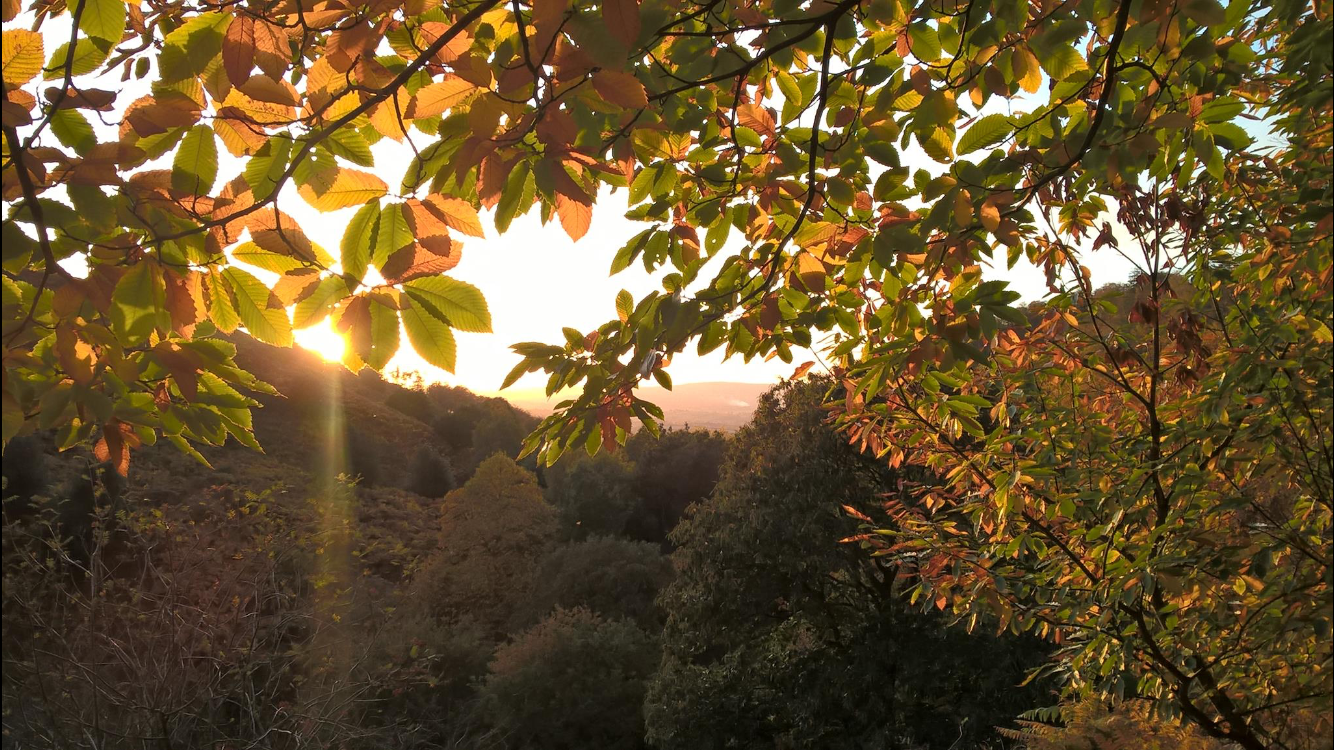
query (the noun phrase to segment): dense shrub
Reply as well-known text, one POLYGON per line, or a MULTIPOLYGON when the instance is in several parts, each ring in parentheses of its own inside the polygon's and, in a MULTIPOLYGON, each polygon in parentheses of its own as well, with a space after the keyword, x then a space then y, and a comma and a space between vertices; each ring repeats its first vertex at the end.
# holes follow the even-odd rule
POLYGON ((563 529, 568 538, 578 540, 597 535, 618 535, 625 532, 626 524, 639 503, 633 488, 633 469, 622 456, 602 452, 591 458, 579 452, 546 470, 547 498, 560 512, 563 529))
POLYGON ((546 503, 533 475, 504 456, 495 456, 483 462, 469 481, 446 496, 441 510, 440 547, 414 579, 415 594, 427 602, 432 615, 448 622, 471 617, 497 639, 503 636, 515 608, 529 589, 536 561, 546 553, 558 533, 557 512, 546 503))
POLYGON ((531 625, 557 608, 569 609, 583 607, 605 618, 625 618, 637 622, 645 631, 657 633, 662 627, 662 612, 653 604, 657 594, 672 578, 671 562, 654 544, 606 537, 595 537, 587 541, 559 546, 539 561, 532 590, 521 609, 515 630, 531 625))
POLYGON ((422 446, 418 450, 413 462, 408 485, 410 491, 427 498, 441 498, 456 487, 455 478, 449 460, 428 446, 422 446))
POLYGON ((644 746, 643 717, 644 682, 658 663, 658 649, 649 637, 627 620, 606 620, 585 609, 559 610, 497 650, 490 672, 482 688, 482 696, 493 724, 510 738, 512 746, 534 750, 574 750, 578 749, 631 750, 644 746))

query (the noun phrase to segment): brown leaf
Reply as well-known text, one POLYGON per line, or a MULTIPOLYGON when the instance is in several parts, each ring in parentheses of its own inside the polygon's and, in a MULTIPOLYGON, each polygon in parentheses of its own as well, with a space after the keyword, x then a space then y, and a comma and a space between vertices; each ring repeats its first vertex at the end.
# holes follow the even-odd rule
MULTIPOLYGON (((472 47, 473 41, 466 31, 460 31, 435 55, 435 61, 444 64, 451 64, 469 52, 472 47)), ((418 31, 423 41, 422 48, 431 46, 443 35, 455 27, 451 24, 435 21, 428 21, 420 25, 418 31)))
POLYGON ((221 51, 224 70, 230 82, 235 86, 247 82, 254 66, 256 49, 255 30, 255 20, 251 16, 244 14, 237 14, 229 25, 224 38, 221 51))
POLYGON ((593 87, 597 93, 609 102, 627 109, 642 109, 648 106, 647 93, 642 83, 632 74, 613 70, 599 70, 592 78, 593 87))
POLYGON ((236 87, 240 92, 257 101, 288 106, 296 106, 299 102, 299 95, 291 84, 285 81, 275 80, 266 76, 253 76, 236 87))
POLYGON ((337 29, 330 34, 323 50, 332 67, 339 73, 345 73, 352 69, 353 65, 363 57, 373 55, 375 47, 382 36, 364 19, 354 24, 337 29))
POLYGON ((161 98, 146 96, 135 102, 126 112, 125 120, 136 134, 142 137, 164 133, 175 127, 184 127, 192 125, 199 120, 201 113, 199 105, 188 97, 174 95, 161 98))
POLYGON ((206 313, 203 296, 201 278, 198 272, 190 270, 182 277, 173 272, 163 273, 166 284, 166 307, 172 321, 173 330, 183 336, 191 337, 196 324, 205 317, 206 313))
MULTIPOLYGON (((91 109, 99 111, 110 111, 114 109, 114 102, 117 97, 116 92, 99 89, 77 89, 71 85, 66 91, 64 97, 60 99, 59 109, 91 109)), ((48 87, 45 91, 45 96, 49 102, 55 102, 60 95, 60 87, 48 87)))
MULTIPOLYGON (((392 254, 382 267, 381 272, 386 281, 391 284, 399 284, 413 279, 441 274, 456 266, 461 256, 457 251, 442 255, 416 242, 392 254)), ((437 241, 436 250, 440 247, 437 241)))
POLYGON ((640 10, 638 0, 604 0, 602 7, 602 13, 604 21, 611 35, 620 41, 628 50, 632 51, 641 29, 640 10))

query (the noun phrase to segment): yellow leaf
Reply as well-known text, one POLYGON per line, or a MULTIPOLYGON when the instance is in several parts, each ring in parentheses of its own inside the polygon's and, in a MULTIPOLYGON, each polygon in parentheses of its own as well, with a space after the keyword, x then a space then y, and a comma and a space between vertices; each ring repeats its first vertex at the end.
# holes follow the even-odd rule
POLYGON ((484 231, 477 212, 472 205, 460 199, 447 197, 437 194, 427 195, 423 202, 427 210, 451 228, 466 235, 480 238, 484 237, 484 231))
POLYGON ((8 29, 3 32, 3 57, 2 78, 7 87, 19 87, 31 81, 41 70, 45 56, 42 37, 39 33, 24 29, 8 29))
POLYGON ((1024 91, 1031 93, 1037 93, 1040 89, 1042 78, 1042 73, 1039 62, 1034 54, 1025 45, 1016 48, 1012 59, 1012 63, 1015 77, 1019 82, 1024 91))
POLYGON ((306 184, 298 186, 298 192, 312 207, 325 212, 361 205, 387 194, 387 184, 372 174, 350 169, 340 169, 335 177, 327 186, 317 190, 317 186, 306 184))
POLYGON ((407 119, 425 118, 441 114, 461 102, 478 89, 474 84, 459 77, 448 77, 444 80, 421 88, 412 99, 405 113, 407 119))
POLYGON ((382 135, 401 143, 406 135, 407 117, 406 112, 402 111, 406 109, 400 101, 396 106, 395 98, 391 98, 382 102, 373 109, 370 116, 370 124, 382 135))
POLYGON ((1000 224, 1000 216, 998 206, 988 199, 981 208, 980 213, 980 218, 983 225, 989 232, 995 232, 998 228, 1000 224))

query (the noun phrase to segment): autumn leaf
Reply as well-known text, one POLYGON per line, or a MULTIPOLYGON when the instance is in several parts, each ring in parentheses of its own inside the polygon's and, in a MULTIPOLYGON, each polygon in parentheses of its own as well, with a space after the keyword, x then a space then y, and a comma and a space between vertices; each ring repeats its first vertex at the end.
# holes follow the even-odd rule
POLYGON ((24 29, 6 28, 0 40, 3 50, 2 67, 0 67, 0 76, 7 88, 25 85, 41 72, 44 58, 43 38, 41 34, 24 29))
POLYGON ((648 106, 647 93, 642 83, 632 74, 613 70, 599 70, 593 77, 592 81, 595 91, 607 101, 628 109, 642 109, 648 106))
POLYGON ((437 194, 430 194, 423 201, 424 208, 449 227, 466 235, 481 238, 485 236, 484 231, 476 210, 472 205, 458 198, 453 198, 437 194))
POLYGON ((641 26, 639 0, 604 0, 602 7, 602 12, 604 23, 613 36, 625 46, 627 50, 632 50, 639 36, 641 26))
POLYGON ((354 206, 360 206, 385 195, 388 191, 388 185, 377 176, 366 172, 344 168, 340 168, 333 180, 326 185, 315 186, 309 183, 298 185, 298 192, 310 205, 318 210, 326 212, 354 206))
POLYGON ((413 96, 403 116, 408 119, 425 118, 441 114, 460 103, 477 90, 477 85, 458 77, 448 77, 443 80, 423 87, 413 96))

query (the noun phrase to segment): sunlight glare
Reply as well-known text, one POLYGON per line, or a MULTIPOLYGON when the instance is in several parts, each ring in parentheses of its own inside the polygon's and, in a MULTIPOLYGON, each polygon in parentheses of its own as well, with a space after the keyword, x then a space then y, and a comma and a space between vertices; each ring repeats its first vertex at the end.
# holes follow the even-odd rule
POLYGON ((339 334, 333 330, 330 319, 326 319, 320 323, 307 329, 295 331, 294 336, 296 343, 302 347, 314 352, 326 361, 337 362, 343 358, 346 347, 345 339, 339 334))

